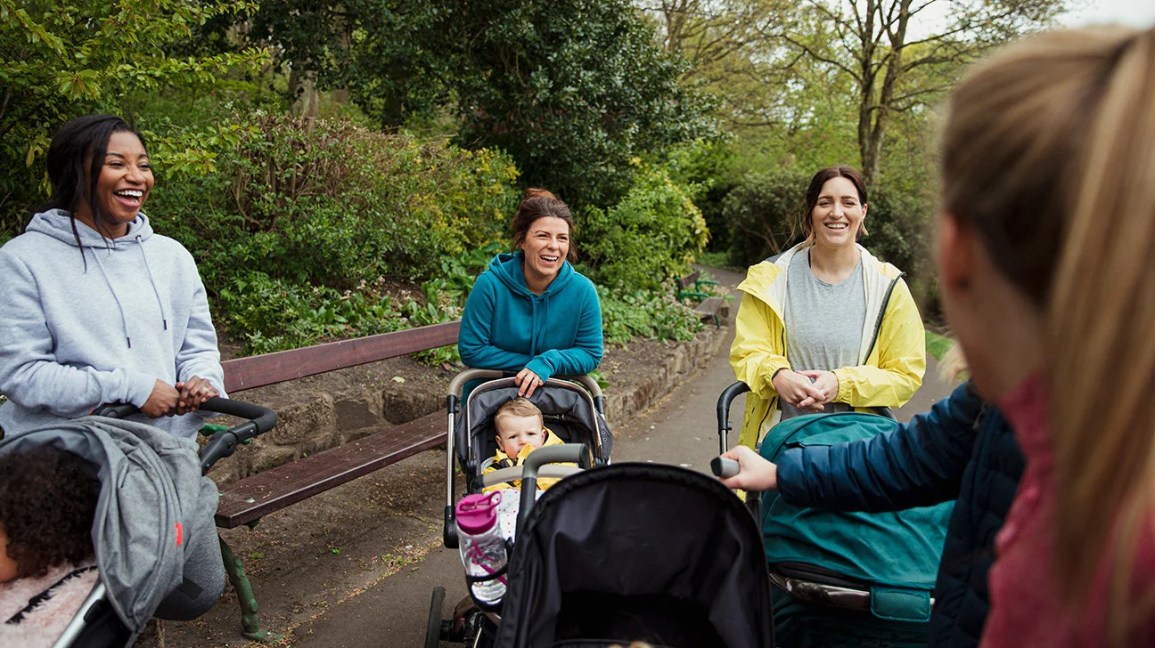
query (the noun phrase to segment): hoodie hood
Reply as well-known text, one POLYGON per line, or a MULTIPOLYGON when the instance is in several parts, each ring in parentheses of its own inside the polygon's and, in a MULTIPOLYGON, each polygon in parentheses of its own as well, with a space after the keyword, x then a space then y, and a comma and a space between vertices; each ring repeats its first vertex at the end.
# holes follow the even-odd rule
POLYGON ((140 212, 130 224, 124 237, 109 239, 79 220, 75 220, 76 232, 71 229, 73 219, 67 211, 60 209, 53 209, 35 215, 26 229, 27 232, 46 235, 76 248, 78 234, 81 249, 89 248, 93 252, 83 251, 85 266, 87 272, 89 259, 95 259, 95 264, 108 287, 120 312, 125 342, 130 349, 132 344, 128 323, 127 300, 117 291, 115 282, 111 281, 101 258, 101 247, 110 255, 129 246, 134 247, 138 250, 145 273, 151 286, 153 295, 162 317, 162 328, 168 330, 168 316, 142 244, 153 235, 153 231, 146 216, 140 212))
MULTIPOLYGON (((110 239, 76 219, 76 230, 79 235, 81 248, 106 248, 133 241, 142 241, 152 236, 153 230, 146 215, 142 212, 129 224, 126 236, 110 239)), ((68 211, 61 209, 52 209, 48 211, 35 214, 26 228, 26 232, 42 234, 56 239, 73 247, 77 246, 76 236, 72 229, 72 219, 68 211)))
POLYGON ((541 295, 534 295, 529 289, 525 281, 523 266, 524 260, 524 254, 521 250, 514 252, 497 254, 490 263, 487 269, 514 293, 530 299, 547 297, 563 290, 576 272, 568 261, 563 262, 558 274, 541 295))

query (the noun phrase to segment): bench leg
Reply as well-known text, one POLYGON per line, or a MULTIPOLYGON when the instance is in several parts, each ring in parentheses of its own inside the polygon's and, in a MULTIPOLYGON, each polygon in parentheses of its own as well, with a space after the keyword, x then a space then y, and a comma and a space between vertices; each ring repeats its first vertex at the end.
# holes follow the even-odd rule
POLYGON ((275 643, 281 640, 280 636, 270 631, 261 629, 258 614, 258 605, 242 562, 232 551, 223 538, 218 536, 223 560, 227 576, 237 595, 241 610, 243 635, 248 639, 264 643, 275 643))

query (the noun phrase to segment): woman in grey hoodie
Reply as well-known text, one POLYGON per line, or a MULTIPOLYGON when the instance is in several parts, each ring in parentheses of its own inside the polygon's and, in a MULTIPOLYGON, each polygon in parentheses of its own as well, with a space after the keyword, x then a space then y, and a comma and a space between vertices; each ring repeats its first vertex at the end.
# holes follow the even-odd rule
POLYGON ((155 183, 142 136, 123 120, 112 115, 90 115, 70 120, 55 136, 47 154, 47 170, 53 186, 53 197, 44 210, 34 215, 25 232, 0 246, 0 392, 9 398, 0 408, 0 430, 11 435, 55 421, 83 416, 102 403, 128 403, 141 408, 146 421, 184 438, 193 438, 202 422, 195 410, 207 399, 223 394, 223 373, 204 287, 191 254, 177 241, 154 233, 141 209, 155 183))

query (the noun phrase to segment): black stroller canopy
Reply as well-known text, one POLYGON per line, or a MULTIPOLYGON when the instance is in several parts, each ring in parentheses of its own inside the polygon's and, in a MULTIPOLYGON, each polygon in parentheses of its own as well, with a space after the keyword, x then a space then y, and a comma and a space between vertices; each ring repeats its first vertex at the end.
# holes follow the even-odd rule
POLYGON ((509 589, 505 600, 497 645, 530 647, 626 645, 639 639, 656 646, 749 648, 772 645, 770 599, 761 536, 752 517, 734 494, 710 477, 678 467, 640 463, 627 463, 592 469, 563 480, 542 495, 521 530, 511 560, 509 589))

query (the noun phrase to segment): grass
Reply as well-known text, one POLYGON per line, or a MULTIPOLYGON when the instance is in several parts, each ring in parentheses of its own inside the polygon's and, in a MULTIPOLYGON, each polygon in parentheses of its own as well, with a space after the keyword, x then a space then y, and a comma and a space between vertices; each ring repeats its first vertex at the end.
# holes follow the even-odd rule
POLYGON ((954 341, 950 338, 928 330, 925 332, 926 340, 926 347, 929 353, 937 360, 942 360, 944 354, 954 345, 954 341))

